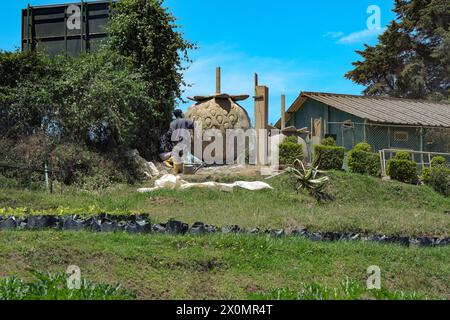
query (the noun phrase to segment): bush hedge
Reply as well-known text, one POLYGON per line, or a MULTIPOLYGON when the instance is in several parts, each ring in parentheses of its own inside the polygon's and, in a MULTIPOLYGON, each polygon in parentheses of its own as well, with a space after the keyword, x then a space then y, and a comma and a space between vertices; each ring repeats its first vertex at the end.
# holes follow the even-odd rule
POLYGON ((285 138, 285 140, 280 144, 279 148, 279 152, 280 164, 285 165, 292 165, 297 159, 302 160, 303 160, 303 150, 302 145, 298 144, 298 140, 296 136, 292 136, 285 138))
POLYGON ((371 146, 366 143, 361 143, 357 145, 356 144, 355 148, 348 153, 348 164, 350 171, 354 173, 365 174, 373 176, 380 176, 381 172, 381 167, 379 154, 371 152, 371 146))
POLYGON ((387 173, 392 179, 407 183, 415 183, 417 180, 417 166, 415 162, 411 161, 411 155, 407 152, 398 152, 394 158, 390 159, 387 163, 387 173))
POLYGON ((327 146, 336 146, 336 142, 332 137, 328 137, 324 139, 323 139, 321 143, 322 145, 327 146))
POLYGON ((432 159, 430 164, 430 168, 425 168, 422 173, 422 177, 421 178, 424 183, 432 187, 435 191, 440 193, 446 196, 450 196, 450 169, 445 158, 440 156, 437 156, 432 159))
POLYGON ((429 177, 426 183, 430 186, 437 192, 442 194, 446 196, 450 196, 450 169, 445 165, 438 165, 431 168, 429 173, 429 177))
POLYGON ((343 166, 344 159, 345 153, 345 148, 343 147, 332 146, 322 145, 315 145, 314 148, 314 166, 318 166, 322 170, 341 170, 343 166))

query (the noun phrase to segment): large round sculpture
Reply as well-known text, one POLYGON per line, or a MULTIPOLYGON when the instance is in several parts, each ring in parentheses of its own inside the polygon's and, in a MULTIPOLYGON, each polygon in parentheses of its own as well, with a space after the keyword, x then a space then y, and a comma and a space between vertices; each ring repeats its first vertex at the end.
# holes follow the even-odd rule
POLYGON ((201 122, 203 130, 214 129, 218 129, 225 134, 227 129, 242 129, 246 130, 251 128, 251 123, 249 115, 244 108, 240 106, 237 102, 247 99, 249 95, 242 95, 236 96, 225 94, 214 94, 216 95, 204 96, 197 96, 188 99, 197 102, 189 108, 186 113, 186 117, 191 120, 201 122))

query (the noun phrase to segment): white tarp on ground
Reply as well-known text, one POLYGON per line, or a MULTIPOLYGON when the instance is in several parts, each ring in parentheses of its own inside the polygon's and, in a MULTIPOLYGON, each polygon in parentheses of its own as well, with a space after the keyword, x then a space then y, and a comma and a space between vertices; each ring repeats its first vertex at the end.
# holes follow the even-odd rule
POLYGON ((194 183, 190 183, 186 181, 182 180, 180 176, 176 176, 172 174, 166 174, 155 182, 155 186, 152 188, 143 188, 136 190, 140 193, 144 193, 151 192, 161 189, 184 190, 192 188, 200 188, 215 189, 227 192, 232 192, 235 187, 241 188, 252 191, 256 191, 266 189, 272 189, 272 187, 266 183, 258 181, 249 182, 243 181, 238 181, 234 183, 222 183, 214 182, 194 183))

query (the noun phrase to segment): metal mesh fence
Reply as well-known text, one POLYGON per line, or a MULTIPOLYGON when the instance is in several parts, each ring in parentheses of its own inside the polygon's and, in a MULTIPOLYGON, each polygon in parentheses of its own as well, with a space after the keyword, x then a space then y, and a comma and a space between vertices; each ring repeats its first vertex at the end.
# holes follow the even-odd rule
POLYGON ((370 144, 374 152, 377 152, 384 149, 397 149, 414 151, 431 152, 450 153, 450 128, 435 128, 415 126, 391 125, 364 123, 338 122, 327 122, 325 136, 332 136, 336 141, 337 145, 342 146, 349 150, 355 147, 355 145, 361 142, 366 142, 370 144))

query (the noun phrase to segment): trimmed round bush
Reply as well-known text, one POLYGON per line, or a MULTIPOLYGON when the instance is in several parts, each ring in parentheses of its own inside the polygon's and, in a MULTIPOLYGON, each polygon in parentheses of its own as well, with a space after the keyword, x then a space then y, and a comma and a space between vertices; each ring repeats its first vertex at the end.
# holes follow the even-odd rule
POLYGON ((398 159, 394 158, 387 161, 387 173, 392 179, 400 181, 406 183, 414 183, 417 179, 417 167, 416 163, 410 160, 398 159))
POLYGON ((343 166, 344 159, 345 153, 345 148, 341 147, 321 145, 316 145, 314 148, 314 166, 318 166, 322 170, 341 170, 343 166))
POLYGON ((332 137, 328 137, 324 139, 323 139, 321 143, 322 145, 327 146, 336 146, 336 142, 332 137))
POLYGON ((447 162, 445 158, 441 156, 437 156, 432 158, 429 168, 425 168, 423 169, 421 179, 424 183, 429 184, 430 180, 430 177, 431 169, 440 166, 446 166, 447 168, 447 162))
POLYGON ((292 165, 297 159, 299 160, 303 160, 303 150, 302 145, 298 144, 298 140, 296 136, 292 136, 285 138, 285 140, 280 144, 279 148, 279 152, 280 164, 285 165, 292 165))
POLYGON ((450 169, 445 165, 437 165, 429 169, 429 175, 427 179, 426 184, 430 186, 437 192, 445 196, 450 196, 450 169))
POLYGON ((400 151, 402 152, 398 152, 395 156, 394 159, 399 160, 411 160, 411 154, 409 152, 405 151, 400 151))
POLYGON ((354 150, 367 152, 371 152, 372 150, 372 149, 371 145, 365 142, 360 142, 362 143, 358 143, 354 148, 354 150))
POLYGON ((377 177, 380 176, 381 172, 380 156, 376 153, 367 152, 362 150, 359 150, 355 148, 348 153, 348 164, 350 172, 369 175, 377 177))
POLYGON ((441 165, 446 165, 447 163, 447 162, 445 158, 441 156, 436 156, 432 158, 430 165, 431 167, 435 167, 441 165))

